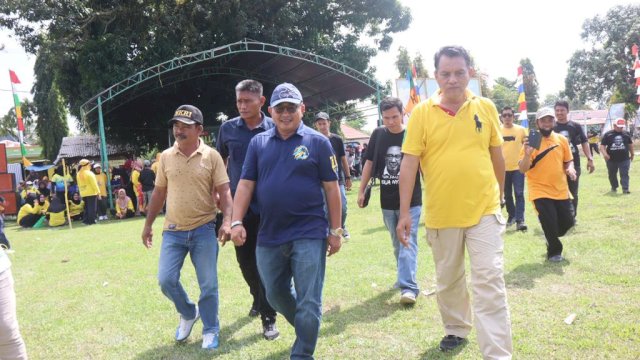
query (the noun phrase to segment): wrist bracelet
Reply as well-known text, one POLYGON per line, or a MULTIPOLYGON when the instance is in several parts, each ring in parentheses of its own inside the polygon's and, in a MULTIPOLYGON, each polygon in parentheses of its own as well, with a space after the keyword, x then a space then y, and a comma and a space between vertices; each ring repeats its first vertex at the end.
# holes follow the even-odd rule
POLYGON ((242 221, 238 220, 237 221, 233 221, 230 226, 230 228, 233 228, 240 225, 243 225, 242 221))

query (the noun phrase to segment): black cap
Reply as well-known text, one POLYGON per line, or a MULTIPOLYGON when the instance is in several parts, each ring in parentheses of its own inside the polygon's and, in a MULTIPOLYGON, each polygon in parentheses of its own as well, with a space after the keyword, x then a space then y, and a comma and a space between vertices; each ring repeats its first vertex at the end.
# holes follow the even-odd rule
POLYGON ((179 121, 188 125, 198 124, 203 126, 203 117, 201 111, 197 107, 190 105, 181 105, 175 112, 173 118, 168 122, 171 127, 175 121, 179 121))

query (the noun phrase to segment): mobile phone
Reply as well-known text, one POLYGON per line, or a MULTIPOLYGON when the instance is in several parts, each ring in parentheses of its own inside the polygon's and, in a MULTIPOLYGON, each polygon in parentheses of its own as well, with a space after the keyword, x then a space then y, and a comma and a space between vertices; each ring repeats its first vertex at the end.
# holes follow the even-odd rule
POLYGON ((530 129, 529 134, 528 141, 528 145, 536 149, 539 149, 541 144, 541 135, 539 131, 538 130, 530 129))

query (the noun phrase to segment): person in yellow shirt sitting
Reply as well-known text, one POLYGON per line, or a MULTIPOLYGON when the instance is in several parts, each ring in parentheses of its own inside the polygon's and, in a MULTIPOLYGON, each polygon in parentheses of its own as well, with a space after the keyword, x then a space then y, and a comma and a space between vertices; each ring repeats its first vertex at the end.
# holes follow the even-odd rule
POLYGON ((115 204, 115 215, 117 219, 132 218, 135 214, 133 203, 131 199, 126 195, 126 191, 123 189, 119 189, 117 198, 115 204))
POLYGON ((68 204, 68 209, 70 216, 72 220, 82 220, 84 213, 85 204, 82 200, 79 193, 75 192, 72 197, 68 204))
POLYGON ((55 194, 52 198, 50 206, 48 208, 47 215, 49 226, 54 227, 61 226, 66 223, 66 215, 65 217, 66 208, 63 201, 56 196, 55 194))
POLYGON ((41 212, 43 215, 47 212, 50 205, 50 204, 49 200, 47 196, 43 194, 40 194, 38 197, 38 201, 41 207, 41 212))
POLYGON ((42 207, 40 205, 38 201, 38 197, 34 194, 30 194, 25 198, 25 203, 20 209, 17 216, 17 223, 22 227, 26 228, 30 228, 42 217, 41 211, 42 207))
POLYGON ((25 184, 25 186, 20 195, 21 195, 22 199, 24 200, 31 194, 37 195, 38 193, 37 189, 33 186, 33 182, 31 181, 27 181, 25 184))

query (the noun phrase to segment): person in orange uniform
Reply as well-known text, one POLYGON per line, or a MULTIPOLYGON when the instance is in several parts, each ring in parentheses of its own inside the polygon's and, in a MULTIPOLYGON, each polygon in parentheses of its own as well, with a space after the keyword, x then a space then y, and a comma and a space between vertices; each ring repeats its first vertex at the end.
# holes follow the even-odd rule
POLYGON ((521 172, 525 174, 527 178, 529 198, 533 203, 535 208, 547 242, 547 257, 550 262, 560 262, 564 260, 562 254, 563 246, 559 238, 564 235, 575 223, 567 178, 575 182, 576 176, 573 159, 567 138, 553 131, 555 123, 555 116, 553 110, 549 108, 543 108, 536 113, 536 123, 542 138, 539 150, 529 146, 528 137, 522 150, 519 166, 521 172))

